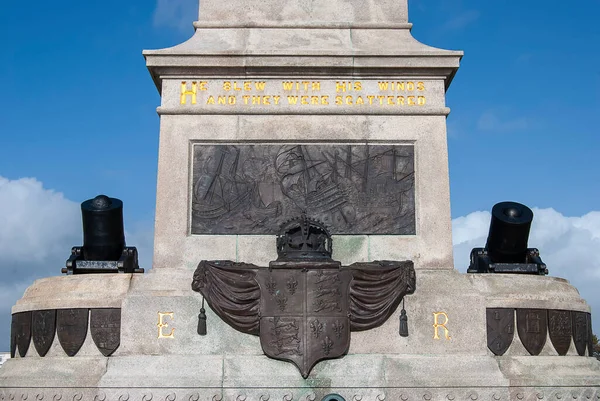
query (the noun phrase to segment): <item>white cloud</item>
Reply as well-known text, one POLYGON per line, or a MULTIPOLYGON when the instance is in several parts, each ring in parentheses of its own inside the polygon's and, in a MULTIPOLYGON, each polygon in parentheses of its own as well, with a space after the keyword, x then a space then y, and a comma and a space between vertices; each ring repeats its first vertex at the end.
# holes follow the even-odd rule
POLYGON ((64 198, 63 194, 42 188, 42 183, 32 178, 25 178, 11 181, 0 176, 0 271, 5 269, 8 264, 17 263, 31 263, 40 264, 65 251, 63 247, 64 243, 69 240, 76 240, 81 241, 81 224, 78 209, 80 205, 64 198))
POLYGON ((468 242, 479 239, 486 236, 490 220, 490 212, 474 212, 464 217, 460 217, 452 221, 453 239, 453 244, 456 246, 468 242))
MULTIPOLYGON (((9 180, 0 176, 0 276, 2 280, 0 284, 0 321, 9 322, 11 308, 23 294, 25 289, 37 278, 53 276, 59 276, 72 247, 83 243, 80 203, 65 198, 63 194, 43 187, 42 183, 33 178, 24 178, 16 180, 9 180)), ((152 222, 136 225, 126 233, 126 240, 128 245, 137 247, 140 254, 140 264, 147 269, 151 268, 152 250, 152 222)), ((8 350, 10 325, 0 325, 0 352, 8 350)))
POLYGON ((191 31, 192 23, 198 18, 198 0, 157 0, 157 4, 154 12, 153 21, 155 27, 160 27, 164 26, 177 29, 183 32, 191 31))
MULTIPOLYGON (((546 263, 551 276, 566 278, 578 289, 581 295, 591 306, 594 313, 600 311, 600 295, 597 290, 600 286, 600 212, 594 211, 580 217, 567 217, 552 209, 541 209, 533 208, 534 216, 528 245, 539 249, 542 260, 546 263)), ((491 216, 489 212, 476 212, 453 220, 453 235, 455 268, 464 273, 468 267, 471 248, 484 247, 488 233, 491 216)), ((596 332, 600 332, 600 316, 596 314, 594 324, 596 332)))

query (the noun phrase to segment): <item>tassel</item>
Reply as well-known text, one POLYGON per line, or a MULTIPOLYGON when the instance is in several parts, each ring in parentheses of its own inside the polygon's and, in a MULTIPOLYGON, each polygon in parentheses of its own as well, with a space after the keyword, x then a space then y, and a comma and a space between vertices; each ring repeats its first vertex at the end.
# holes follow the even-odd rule
POLYGON ((204 297, 202 300, 202 306, 200 310, 200 314, 198 316, 198 320, 199 318, 198 324, 197 333, 202 336, 208 335, 207 334, 207 322, 206 324, 207 318, 205 313, 204 304, 204 297))
POLYGON ((402 300, 403 304, 400 317, 399 333, 401 337, 407 337, 409 336, 408 327, 408 320, 404 304, 404 299, 402 300))

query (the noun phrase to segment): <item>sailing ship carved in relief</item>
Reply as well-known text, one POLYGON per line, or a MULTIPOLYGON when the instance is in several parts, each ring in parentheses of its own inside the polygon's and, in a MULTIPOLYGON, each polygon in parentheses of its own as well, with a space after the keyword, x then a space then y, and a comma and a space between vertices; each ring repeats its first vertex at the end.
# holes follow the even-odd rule
POLYGON ((194 148, 192 211, 192 234, 275 234, 282 222, 307 210, 328 225, 334 234, 387 234, 410 235, 415 233, 414 147, 407 145, 206 145, 196 144, 194 148))

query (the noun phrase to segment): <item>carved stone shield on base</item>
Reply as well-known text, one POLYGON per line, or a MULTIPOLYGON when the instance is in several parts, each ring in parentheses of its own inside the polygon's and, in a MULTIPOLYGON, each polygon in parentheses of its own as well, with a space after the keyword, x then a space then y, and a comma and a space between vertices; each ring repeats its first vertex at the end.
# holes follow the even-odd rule
POLYGON ((32 312, 31 311, 27 312, 23 312, 13 315, 16 319, 16 341, 18 352, 20 357, 25 357, 29 348, 31 340, 31 334, 32 312))
POLYGON ((551 341, 555 349, 559 355, 566 355, 570 347, 572 334, 572 320, 570 311, 560 310, 548 310, 548 328, 551 341))
POLYGON ((260 340, 266 356, 295 363, 304 378, 308 377, 313 366, 321 360, 336 358, 344 355, 348 350, 350 344, 349 297, 349 289, 352 273, 347 270, 334 269, 310 270, 290 269, 260 270, 256 278, 261 290, 260 340))
POLYGON ((85 309, 61 309, 57 311, 57 333, 59 341, 63 349, 68 356, 75 356, 80 349, 84 342, 87 334, 88 318, 89 311, 86 307, 85 309))
POLYGON ((44 357, 49 350, 55 337, 56 327, 56 310, 41 310, 33 312, 33 323, 32 332, 34 345, 40 357, 44 357))
POLYGON ((579 312, 573 311, 572 313, 573 321, 572 325, 573 333, 573 340, 577 351, 580 356, 584 356, 588 345, 588 341, 589 332, 587 316, 586 312, 579 312))
POLYGON ((113 308, 111 309, 91 309, 90 320, 90 326, 92 338, 97 347, 104 356, 109 357, 119 347, 120 343, 121 315, 121 308, 113 308))
POLYGON ((538 355, 544 347, 547 336, 547 311, 543 309, 517 309, 517 329, 519 337, 526 350, 532 355, 538 355))
POLYGON ((500 308, 489 308, 486 310, 487 324, 487 339, 488 347, 495 355, 500 356, 506 352, 512 343, 514 336, 514 309, 500 308))

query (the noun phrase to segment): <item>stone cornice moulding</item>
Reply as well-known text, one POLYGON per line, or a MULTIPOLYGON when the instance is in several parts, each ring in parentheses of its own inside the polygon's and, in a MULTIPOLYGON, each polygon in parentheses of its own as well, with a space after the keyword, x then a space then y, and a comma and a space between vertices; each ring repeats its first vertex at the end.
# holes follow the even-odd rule
POLYGON ((343 108, 337 112, 330 110, 306 110, 298 109, 298 111, 292 112, 287 109, 280 110, 272 109, 252 112, 246 111, 222 109, 208 110, 192 110, 167 107, 158 107, 156 112, 160 115, 261 115, 259 114, 268 115, 364 115, 368 116, 385 115, 418 116, 448 116, 450 113, 450 108, 413 109, 409 110, 405 109, 376 109, 371 111, 365 112, 365 110, 351 110, 347 108, 343 108))
POLYGON ((276 29, 406 29, 411 30, 414 24, 410 23, 373 23, 369 22, 361 23, 351 22, 346 23, 342 22, 337 23, 325 24, 321 22, 285 23, 255 23, 249 22, 242 24, 235 22, 223 22, 197 21, 192 24, 195 29, 236 29, 253 28, 276 29))
POLYGON ((162 79, 192 79, 207 78, 240 79, 263 78, 339 80, 366 79, 443 79, 447 90, 459 67, 459 58, 448 56, 428 57, 408 56, 410 57, 394 56, 383 57, 377 56, 301 56, 243 55, 189 55, 146 56, 147 66, 158 90, 162 93, 162 79))
POLYGON ((423 76, 442 75, 448 88, 459 66, 464 52, 440 49, 428 46, 414 39, 409 29, 389 29, 380 27, 376 29, 324 28, 260 28, 198 28, 193 36, 185 42, 174 47, 157 50, 145 50, 143 54, 156 86, 160 89, 165 67, 169 67, 170 74, 177 75, 176 69, 200 71, 209 67, 218 68, 222 74, 235 71, 230 68, 240 69, 243 75, 249 74, 251 69, 267 75, 283 76, 282 72, 287 71, 294 76, 315 73, 322 76, 322 71, 329 75, 363 75, 375 71, 388 77, 408 74, 415 76, 412 70, 430 71, 423 76))
POLYGON ((464 52, 436 48, 421 43, 412 36, 409 29, 382 28, 339 28, 335 27, 303 28, 283 28, 279 27, 263 28, 228 27, 224 28, 198 28, 190 39, 178 45, 169 48, 154 50, 143 50, 145 57, 172 55, 201 54, 209 55, 214 54, 240 55, 259 54, 286 55, 312 55, 316 54, 345 56, 370 55, 386 56, 395 55, 418 56, 442 56, 462 58, 464 52))

